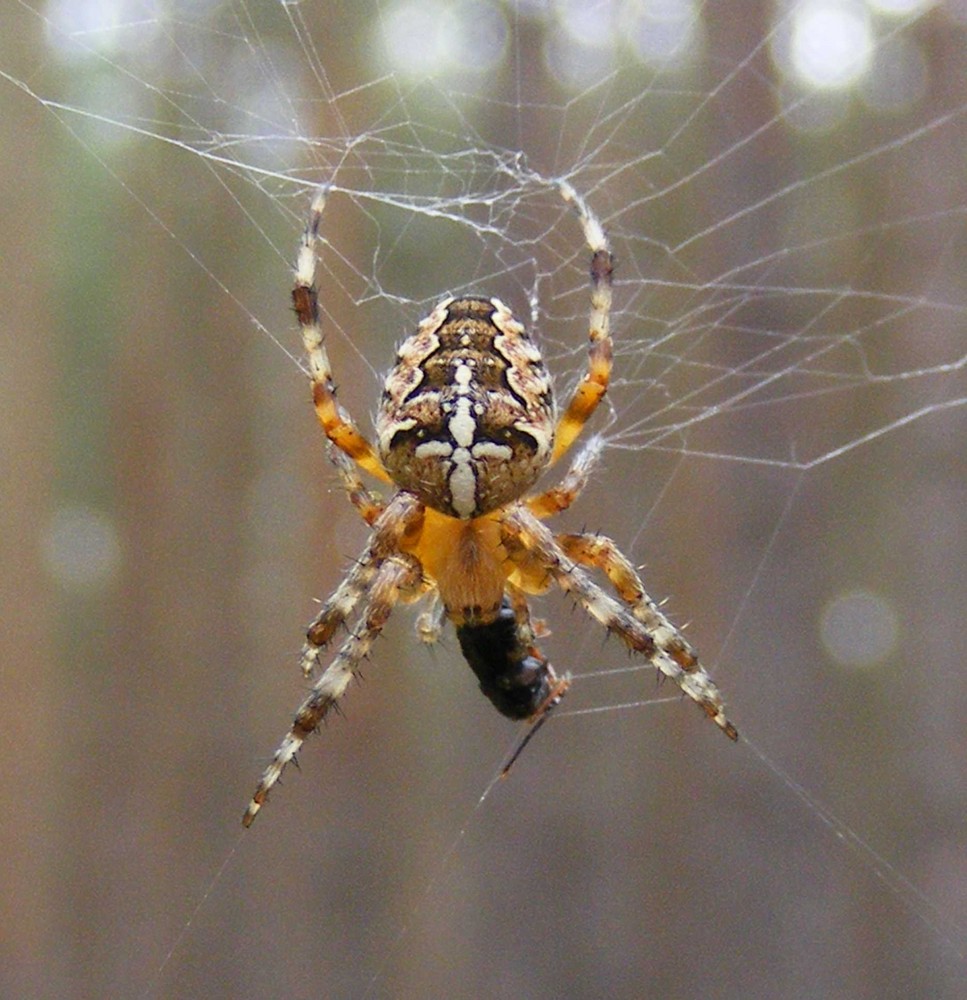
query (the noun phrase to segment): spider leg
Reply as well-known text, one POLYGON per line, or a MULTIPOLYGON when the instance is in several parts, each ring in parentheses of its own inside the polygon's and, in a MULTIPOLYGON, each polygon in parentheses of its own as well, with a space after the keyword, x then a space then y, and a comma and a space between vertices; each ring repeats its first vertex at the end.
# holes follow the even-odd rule
POLYGON ((372 527, 385 508, 385 502, 380 495, 366 487, 358 473, 356 465, 347 454, 333 445, 329 446, 329 457, 339 475, 350 502, 355 506, 366 523, 372 527))
POLYGON ((316 247, 319 240, 319 229, 327 195, 327 187, 318 189, 311 205, 309 218, 300 243, 292 295, 293 305, 300 325, 312 383, 313 400, 318 418, 329 440, 363 469, 385 482, 392 482, 369 441, 359 430, 346 410, 337 402, 330 363, 323 341, 315 276, 316 268, 316 247))
POLYGON ((402 493, 396 495, 375 521, 373 533, 368 544, 338 588, 326 601, 307 629, 307 638, 302 651, 300 661, 304 675, 309 676, 317 665, 321 650, 326 646, 339 626, 352 614, 360 599, 370 588, 384 560, 399 551, 400 542, 409 531, 416 529, 423 516, 424 507, 409 494, 402 493))
POLYGON ((672 679, 734 741, 739 733, 726 716, 719 691, 680 632, 661 612, 640 586, 637 576, 626 559, 607 561, 600 553, 609 551, 605 545, 595 556, 592 544, 582 554, 590 553, 598 560, 594 565, 606 564, 618 590, 638 594, 625 605, 614 599, 595 583, 555 539, 551 531, 521 504, 509 510, 502 520, 502 542, 512 562, 520 562, 532 569, 535 559, 564 592, 572 594, 590 615, 611 631, 619 635, 630 648, 644 656, 653 666, 672 679), (634 579, 629 581, 627 570, 634 579))
POLYGON ((263 774, 243 818, 243 825, 249 828, 264 803, 271 789, 280 778, 286 766, 295 756, 308 736, 317 729, 322 721, 343 695, 360 662, 366 657, 389 617, 403 589, 416 583, 422 576, 418 561, 412 556, 397 553, 384 560, 378 568, 360 622, 329 665, 317 680, 297 711, 292 725, 263 774))
POLYGON ((622 601, 628 604, 634 616, 651 628, 659 628, 666 621, 654 601, 649 597, 637 572, 611 538, 591 533, 561 533, 555 535, 556 542, 570 558, 584 566, 597 568, 605 574, 622 601))
POLYGON ((551 463, 555 462, 568 450, 607 391, 610 379, 613 352, 610 331, 610 314, 612 299, 612 277, 614 258, 604 229, 585 202, 569 183, 561 181, 559 185, 562 198, 577 211, 591 256, 590 267, 591 289, 591 306, 589 318, 589 342, 588 369, 575 391, 555 430, 555 440, 551 463))
POLYGON ((591 472, 599 457, 604 444, 602 436, 596 435, 585 444, 560 483, 539 494, 527 498, 525 502, 529 510, 538 518, 545 519, 560 513, 569 508, 578 497, 586 485, 591 472))

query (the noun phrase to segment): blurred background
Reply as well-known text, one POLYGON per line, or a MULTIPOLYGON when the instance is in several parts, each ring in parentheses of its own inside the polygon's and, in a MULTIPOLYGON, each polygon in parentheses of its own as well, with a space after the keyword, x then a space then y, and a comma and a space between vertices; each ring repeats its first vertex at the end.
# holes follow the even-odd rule
POLYGON ((963 663, 967 571, 965 457, 967 6, 960 0, 798 0, 727 5, 676 0, 361 3, 143 0, 32 0, 0 10, 1 512, 0 724, 7 800, 0 826, 0 994, 11 997, 960 997, 967 964, 967 691, 963 663), (358 684, 247 833, 240 813, 304 690, 296 659, 305 625, 367 536, 336 482, 310 404, 289 297, 294 252, 313 185, 333 181, 319 279, 340 395, 365 426, 396 343, 445 291, 496 294, 534 324, 563 394, 582 370, 587 329, 586 251, 552 181, 564 176, 584 195, 609 229, 617 255, 615 387, 593 426, 607 441, 599 474, 561 526, 612 535, 704 655, 744 739, 734 746, 563 601, 539 600, 552 662, 576 675, 572 694, 503 783, 491 783, 518 732, 481 697, 449 631, 430 651, 414 639, 412 609, 396 614, 358 684))

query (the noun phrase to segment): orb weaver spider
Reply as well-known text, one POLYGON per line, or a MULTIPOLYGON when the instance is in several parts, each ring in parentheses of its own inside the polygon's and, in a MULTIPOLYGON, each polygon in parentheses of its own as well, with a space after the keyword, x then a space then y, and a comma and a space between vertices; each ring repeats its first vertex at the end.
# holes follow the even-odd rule
POLYGON ((337 400, 321 326, 315 277, 317 244, 328 187, 316 192, 299 250, 292 297, 307 354, 314 404, 349 499, 372 530, 365 548, 309 626, 300 664, 309 678, 337 630, 361 607, 349 635, 300 704, 291 727, 262 776, 242 820, 249 827, 288 763, 341 697, 398 602, 431 598, 435 610, 421 616, 417 627, 428 642, 437 637, 446 618, 454 624, 460 646, 484 693, 502 714, 531 724, 504 771, 569 689, 569 676, 558 675, 538 648, 526 598, 557 585, 607 630, 677 684, 734 741, 739 734, 726 716, 720 694, 687 641, 650 598, 633 566, 610 539, 594 534, 554 534, 543 522, 568 508, 582 491, 602 444, 594 438, 579 455, 559 485, 537 493, 528 492, 542 474, 568 451, 608 390, 612 364, 611 319, 613 257, 604 229, 570 183, 557 184, 564 201, 576 211, 590 254, 589 366, 558 418, 550 379, 536 344, 501 300, 473 295, 444 298, 401 345, 384 387, 375 425, 375 448, 337 400), (365 486, 356 468, 395 488, 386 501, 365 486), (610 596, 587 570, 601 570, 617 596, 610 596))

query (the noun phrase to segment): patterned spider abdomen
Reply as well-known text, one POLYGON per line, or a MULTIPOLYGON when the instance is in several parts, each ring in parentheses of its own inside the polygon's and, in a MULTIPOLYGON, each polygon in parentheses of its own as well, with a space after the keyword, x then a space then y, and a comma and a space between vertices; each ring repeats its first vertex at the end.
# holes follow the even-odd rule
POLYGON ((396 365, 387 378, 376 422, 379 456, 396 485, 417 495, 424 504, 460 520, 479 517, 522 496, 532 486, 548 463, 553 449, 555 410, 550 380, 536 345, 501 300, 469 297, 443 300, 399 348, 396 365))

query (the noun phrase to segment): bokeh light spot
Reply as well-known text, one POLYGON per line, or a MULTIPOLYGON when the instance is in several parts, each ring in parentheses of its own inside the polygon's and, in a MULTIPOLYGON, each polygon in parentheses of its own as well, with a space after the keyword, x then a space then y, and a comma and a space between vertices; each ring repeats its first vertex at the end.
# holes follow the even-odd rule
POLYGON ((883 596, 867 590, 856 590, 838 595, 824 609, 820 624, 821 641, 828 655, 840 666, 855 669, 875 667, 889 657, 896 647, 898 636, 898 621, 892 605, 883 596))
POLYGON ((44 562, 49 574, 64 589, 77 592, 103 589, 114 581, 121 566, 121 545, 114 522, 105 513, 80 505, 65 505, 55 511, 44 529, 41 538, 44 562))
POLYGON ((871 62, 874 44, 869 15, 864 7, 846 0, 811 0, 800 5, 794 12, 789 56, 794 73, 806 84, 813 87, 837 89, 851 86, 863 77, 868 70, 871 62))
POLYGON ((393 69, 410 77, 432 77, 450 74, 477 76, 493 71, 503 58, 507 42, 508 30, 503 14, 492 4, 475 0, 457 4, 427 3, 415 0, 390 7, 380 21, 377 31, 381 51, 393 69))

